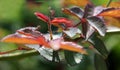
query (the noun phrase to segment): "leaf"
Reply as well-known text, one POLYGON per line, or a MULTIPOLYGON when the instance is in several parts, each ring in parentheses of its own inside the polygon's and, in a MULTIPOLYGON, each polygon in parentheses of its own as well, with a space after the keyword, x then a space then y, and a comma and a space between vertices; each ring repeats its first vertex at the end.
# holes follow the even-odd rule
POLYGON ((51 22, 51 24, 56 25, 63 24, 67 27, 72 27, 74 25, 72 21, 66 18, 60 17, 62 18, 54 18, 51 22))
POLYGON ((85 7, 84 11, 84 15, 83 18, 85 18, 93 15, 94 11, 93 13, 94 9, 94 6, 91 4, 87 4, 85 7))
POLYGON ((80 1, 76 0, 63 0, 63 5, 66 6, 74 5, 75 7, 75 5, 78 6, 84 6, 89 3, 91 2, 88 0, 78 0, 80 1))
POLYGON ((96 6, 98 7, 94 7, 93 12, 93 16, 96 16, 104 10, 105 8, 101 6, 96 6))
POLYGON ((69 37, 73 38, 75 35, 79 34, 79 37, 81 33, 80 29, 79 29, 75 27, 71 27, 73 28, 69 28, 69 30, 64 30, 63 32, 69 36, 69 37))
POLYGON ((41 46, 37 44, 28 44, 24 45, 30 48, 32 48, 38 51, 42 57, 43 57, 48 60, 52 61, 53 51, 53 49, 47 48, 46 48, 43 46, 41 46))
POLYGON ((98 31, 101 36, 104 36, 106 32, 106 26, 103 21, 103 20, 98 17, 94 16, 92 17, 88 17, 87 19, 88 23, 98 31))
POLYGON ((74 58, 74 53, 69 51, 64 51, 65 58, 68 64, 72 66, 77 64, 74 58))
POLYGON ((78 52, 82 54, 87 54, 86 50, 81 46, 72 42, 61 42, 60 48, 66 50, 73 51, 74 52, 78 52))
POLYGON ((77 6, 76 6, 69 8, 70 9, 66 8, 62 9, 64 13, 76 16, 77 17, 80 19, 82 18, 84 14, 82 10, 82 9, 77 6))
POLYGON ((104 10, 99 14, 97 15, 99 16, 105 16, 116 17, 116 18, 120 17, 120 8, 108 8, 104 10))
MULTIPOLYGON (((109 7, 120 8, 120 2, 118 1, 114 1, 116 2, 112 1, 109 6, 109 7)), ((107 6, 105 5, 107 4, 103 5, 103 6, 107 6)))
POLYGON ((105 45, 102 40, 98 38, 94 33, 88 40, 99 53, 105 58, 107 58, 108 54, 108 52, 105 45))
POLYGON ((120 8, 120 2, 118 1, 116 2, 111 2, 109 6, 109 7, 120 8))
POLYGON ((104 17, 107 27, 108 26, 120 27, 120 18, 108 17, 104 17))
POLYGON ((27 38, 20 36, 17 34, 12 34, 10 35, 9 35, 5 37, 0 41, 3 42, 9 42, 14 43, 27 44, 39 44, 39 42, 38 41, 31 38, 27 38))
POLYGON ((49 20, 49 18, 45 15, 39 12, 36 12, 34 13, 37 17, 38 18, 45 22, 48 22, 49 20))
POLYGON ((107 33, 111 33, 109 34, 114 33, 115 34, 116 33, 120 33, 120 28, 112 26, 108 26, 107 29, 107 33))
POLYGON ((42 34, 38 31, 35 30, 38 28, 32 27, 24 27, 26 28, 22 28, 18 30, 17 31, 15 34, 12 34, 5 37, 0 41, 5 42, 9 42, 13 43, 26 44, 38 44, 43 45, 47 47, 49 46, 47 43, 47 42, 42 34))
POLYGON ((86 36, 86 40, 88 40, 93 33, 95 32, 95 29, 91 26, 88 24, 86 36))
POLYGON ((107 67, 105 60, 99 55, 97 54, 95 54, 94 59, 95 66, 96 70, 108 70, 107 67))

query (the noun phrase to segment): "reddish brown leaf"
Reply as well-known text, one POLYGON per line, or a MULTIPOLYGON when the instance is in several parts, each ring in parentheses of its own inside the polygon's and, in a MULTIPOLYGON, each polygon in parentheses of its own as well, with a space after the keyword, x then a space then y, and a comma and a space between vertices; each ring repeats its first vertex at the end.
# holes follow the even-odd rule
POLYGON ((28 37, 29 38, 18 36, 20 35, 14 34, 10 34, 12 35, 9 35, 5 37, 0 41, 5 42, 9 42, 14 43, 27 44, 39 44, 39 42, 33 39, 28 37))
POLYGON ((120 27, 120 18, 107 17, 104 17, 106 22, 107 26, 111 26, 120 27))
POLYGON ((45 15, 39 12, 36 12, 34 13, 37 17, 38 18, 44 21, 44 22, 48 22, 49 20, 49 18, 45 15))
POLYGON ((111 2, 109 6, 109 7, 120 8, 120 1, 116 2, 111 2))
POLYGON ((88 53, 84 50, 86 49, 83 49, 83 47, 79 45, 72 42, 62 42, 60 46, 60 49, 68 50, 71 51, 78 52, 82 54, 86 54, 88 53))
POLYGON ((25 27, 27 28, 22 28, 18 30, 17 31, 15 34, 12 34, 7 36, 2 39, 2 42, 9 42, 13 43, 26 44, 36 44, 43 45, 47 47, 49 47, 49 45, 48 45, 46 40, 42 34, 38 31, 37 32, 37 28, 33 27, 25 27))
POLYGON ((99 14, 97 15, 100 16, 105 16, 116 17, 116 18, 120 17, 120 8, 116 9, 118 8, 109 8, 111 9, 107 8, 109 9, 104 10, 99 14))
POLYGON ((73 5, 80 6, 84 6, 89 3, 91 2, 88 0, 63 0, 63 6, 68 6, 73 5))

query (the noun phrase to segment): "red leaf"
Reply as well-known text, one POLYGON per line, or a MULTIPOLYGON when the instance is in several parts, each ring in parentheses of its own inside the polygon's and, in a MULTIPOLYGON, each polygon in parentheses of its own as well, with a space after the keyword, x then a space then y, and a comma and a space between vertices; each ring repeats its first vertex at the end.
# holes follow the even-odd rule
POLYGON ((47 47, 48 47, 50 46, 46 43, 48 43, 42 34, 38 31, 35 30, 38 28, 32 27, 28 27, 20 29, 14 34, 12 34, 5 37, 0 41, 5 42, 9 42, 13 43, 26 44, 36 44, 43 45, 47 47))
POLYGON ((49 20, 49 18, 45 15, 39 12, 36 12, 34 13, 37 17, 38 18, 44 21, 44 22, 48 22, 49 20))
POLYGON ((63 24, 67 27, 72 27, 73 26, 73 22, 70 20, 66 18, 61 18, 63 17, 59 18, 55 18, 50 22, 54 25, 63 24))
POLYGON ((78 52, 82 54, 87 54, 86 50, 82 48, 84 47, 82 46, 81 46, 72 42, 63 42, 65 41, 61 38, 57 38, 59 39, 51 40, 49 43, 52 49, 57 50, 62 49, 63 50, 67 50, 75 52, 78 52))
POLYGON ((83 50, 83 47, 79 45, 72 42, 61 42, 60 48, 66 50, 77 52, 81 53, 82 54, 87 54, 87 52, 86 52, 84 48, 83 50))
POLYGON ((97 15, 100 16, 105 16, 116 17, 116 18, 120 17, 120 8, 109 8, 105 10, 104 10, 99 14, 97 15))
POLYGON ((39 44, 39 42, 34 39, 29 37, 27 38, 28 37, 23 37, 17 34, 13 34, 9 35, 5 37, 0 41, 5 42, 9 42, 14 43, 27 44, 39 44))

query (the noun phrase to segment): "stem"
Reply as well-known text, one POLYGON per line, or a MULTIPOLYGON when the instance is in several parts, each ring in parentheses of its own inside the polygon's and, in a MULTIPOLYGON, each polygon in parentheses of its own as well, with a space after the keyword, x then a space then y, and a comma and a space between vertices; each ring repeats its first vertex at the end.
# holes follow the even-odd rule
POLYGON ((57 51, 53 51, 53 60, 52 60, 54 63, 56 58, 59 63, 60 61, 60 57, 59 59, 58 52, 57 51))
POLYGON ((109 0, 109 1, 106 6, 106 7, 110 7, 109 6, 112 1, 113 0, 109 0))
MULTIPOLYGON (((52 7, 49 8, 50 12, 50 18, 48 24, 48 28, 50 35, 50 40, 54 39, 53 38, 53 33, 51 27, 51 21, 54 17, 55 13, 55 11, 50 8, 52 7)), ((57 51, 53 51, 53 57, 52 61, 55 62, 55 58, 56 59, 60 62, 59 56, 57 51)))
POLYGON ((52 32, 50 20, 49 20, 48 24, 48 28, 50 36, 50 40, 54 39, 53 38, 52 34, 54 34, 52 32))

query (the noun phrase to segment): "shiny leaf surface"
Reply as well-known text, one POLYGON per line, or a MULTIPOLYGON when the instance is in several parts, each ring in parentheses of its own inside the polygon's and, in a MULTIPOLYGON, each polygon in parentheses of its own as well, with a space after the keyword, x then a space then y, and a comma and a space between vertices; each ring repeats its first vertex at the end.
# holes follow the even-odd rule
POLYGON ((103 20, 98 17, 92 16, 94 17, 88 17, 87 19, 88 23, 98 31, 101 36, 104 36, 106 32, 106 25, 105 25, 103 20))

